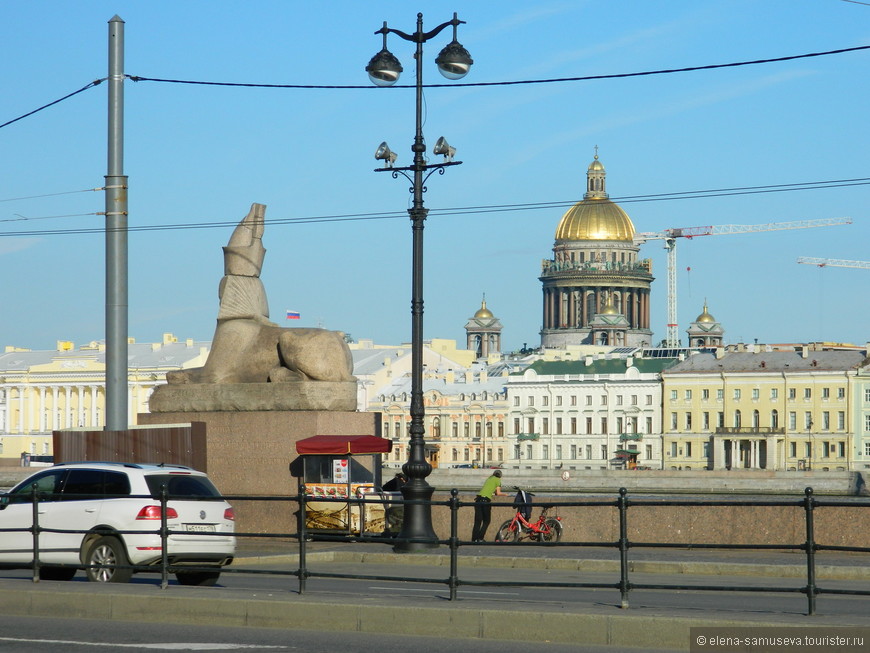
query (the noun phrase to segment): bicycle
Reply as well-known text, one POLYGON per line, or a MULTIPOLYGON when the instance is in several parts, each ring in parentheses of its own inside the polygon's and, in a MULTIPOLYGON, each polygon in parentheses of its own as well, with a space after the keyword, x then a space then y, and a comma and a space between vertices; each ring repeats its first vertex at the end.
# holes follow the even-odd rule
POLYGON ((533 494, 524 491, 517 487, 513 487, 518 492, 513 504, 517 510, 513 518, 504 522, 499 528, 495 537, 495 542, 516 542, 526 539, 539 542, 557 542, 561 539, 563 528, 560 516, 550 516, 549 512, 554 506, 543 505, 541 514, 536 522, 529 521, 531 514, 531 498, 533 494))

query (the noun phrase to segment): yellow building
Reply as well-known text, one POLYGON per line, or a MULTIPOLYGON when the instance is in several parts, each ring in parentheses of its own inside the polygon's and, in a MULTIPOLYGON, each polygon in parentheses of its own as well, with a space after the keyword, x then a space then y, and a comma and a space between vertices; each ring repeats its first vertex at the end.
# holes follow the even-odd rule
POLYGON ((778 349, 760 345, 737 345, 692 353, 681 363, 663 372, 663 469, 693 469, 848 470, 852 468, 853 446, 850 401, 855 374, 867 353, 861 349, 832 350, 808 345, 778 349))
MULTIPOLYGON (((23 453, 34 455, 51 455, 51 434, 53 430, 84 427, 103 428, 105 423, 105 342, 93 342, 77 348, 70 341, 59 341, 55 350, 32 350, 9 347, 0 355, 0 462, 20 459, 23 453)), ((155 386, 164 383, 166 371, 202 366, 209 352, 209 342, 179 341, 171 334, 164 334, 162 342, 138 344, 132 341, 128 345, 128 422, 133 425, 139 412, 148 412, 148 401, 155 386)))

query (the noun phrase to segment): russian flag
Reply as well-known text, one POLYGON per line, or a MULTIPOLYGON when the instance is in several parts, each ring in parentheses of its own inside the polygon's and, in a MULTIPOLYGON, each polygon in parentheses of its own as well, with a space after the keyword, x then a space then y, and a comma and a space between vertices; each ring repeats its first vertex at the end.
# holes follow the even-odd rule
POLYGON ((300 313, 297 311, 292 311, 288 310, 287 312, 286 310, 286 319, 290 320, 291 319, 300 319, 300 313))

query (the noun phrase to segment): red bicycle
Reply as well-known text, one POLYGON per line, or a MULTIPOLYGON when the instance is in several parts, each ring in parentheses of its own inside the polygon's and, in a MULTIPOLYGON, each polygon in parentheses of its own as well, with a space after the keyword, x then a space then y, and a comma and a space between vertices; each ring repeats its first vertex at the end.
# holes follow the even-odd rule
POLYGON ((554 507, 543 505, 541 514, 536 522, 529 521, 531 514, 531 498, 532 494, 516 488, 517 492, 514 502, 517 511, 513 518, 504 522, 499 528, 495 537, 495 542, 516 542, 524 540, 543 542, 557 542, 561 539, 563 527, 561 523, 561 518, 557 516, 550 516, 549 511, 554 507))

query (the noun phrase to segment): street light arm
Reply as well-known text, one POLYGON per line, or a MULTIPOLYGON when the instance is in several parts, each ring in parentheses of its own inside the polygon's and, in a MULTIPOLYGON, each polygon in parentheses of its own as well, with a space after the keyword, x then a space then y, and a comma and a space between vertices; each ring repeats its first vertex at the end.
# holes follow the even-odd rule
MULTIPOLYGON (((394 34, 407 41, 418 43, 424 43, 437 35, 447 27, 450 26, 456 27, 461 24, 466 24, 466 21, 459 20, 455 12, 452 20, 445 22, 428 32, 423 32, 419 29, 413 34, 409 34, 393 28, 389 28, 385 22, 383 27, 374 33, 385 35, 389 33, 394 34)), ((417 19, 422 19, 422 13, 419 13, 417 19)))

